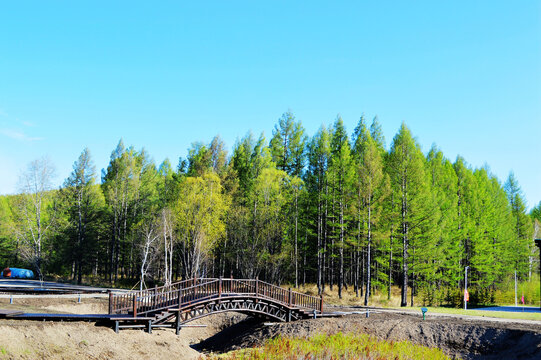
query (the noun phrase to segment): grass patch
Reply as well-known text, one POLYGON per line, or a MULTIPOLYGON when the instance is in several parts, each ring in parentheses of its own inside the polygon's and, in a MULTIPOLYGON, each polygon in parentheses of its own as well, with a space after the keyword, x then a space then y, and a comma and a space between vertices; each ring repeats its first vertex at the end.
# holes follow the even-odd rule
POLYGON ((332 335, 320 334, 307 338, 290 338, 281 336, 267 341, 263 347, 239 350, 219 355, 211 355, 206 359, 246 360, 251 359, 255 360, 288 359, 439 359, 451 359, 440 350, 412 344, 406 341, 395 342, 378 340, 366 334, 344 334, 340 332, 332 335))
MULTIPOLYGON (((533 320, 541 321, 541 313, 517 312, 489 311, 475 310, 476 309, 467 310, 454 308, 438 307, 428 307, 427 317, 429 317, 431 313, 449 314, 470 316, 474 316, 494 318, 514 319, 533 320)), ((419 314, 421 314, 421 307, 410 307, 406 308, 394 307, 392 308, 403 310, 409 310, 418 311, 419 314)))
MULTIPOLYGON (((465 311, 463 308, 449 307, 439 307, 435 306, 431 307, 426 306, 429 310, 427 316, 433 313, 464 315, 494 318, 533 320, 541 321, 541 313, 515 312, 483 311, 474 309, 465 311)), ((414 297, 414 304, 419 306, 409 307, 400 307, 400 287, 391 287, 391 300, 387 299, 387 292, 377 292, 370 297, 368 305, 372 307, 379 307, 397 309, 408 311, 417 311, 421 317, 420 305, 422 305, 422 301, 418 296, 414 297)), ((342 292, 342 299, 338 295, 338 287, 334 286, 332 292, 327 285, 323 294, 325 305, 348 306, 364 306, 364 297, 358 297, 351 286, 346 289, 344 288, 342 292)), ((307 284, 294 290, 311 295, 318 296, 317 286, 314 284, 307 284)), ((410 299, 408 295, 408 305, 410 299)), ((507 303, 502 301, 503 305, 507 303)))

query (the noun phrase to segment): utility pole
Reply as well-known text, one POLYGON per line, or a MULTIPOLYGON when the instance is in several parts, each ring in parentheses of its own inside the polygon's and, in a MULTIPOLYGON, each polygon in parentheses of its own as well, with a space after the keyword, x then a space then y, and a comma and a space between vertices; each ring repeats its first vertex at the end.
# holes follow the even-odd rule
MULTIPOLYGON (((535 239, 535 244, 539 249, 539 266, 541 269, 541 239, 535 239)), ((539 280, 540 284, 541 282, 541 277, 539 280)), ((540 308, 541 308, 541 303, 539 304, 540 308)))
POLYGON ((465 269, 465 283, 464 300, 464 310, 467 310, 467 303, 469 299, 469 296, 467 288, 467 274, 469 266, 466 266, 465 269))

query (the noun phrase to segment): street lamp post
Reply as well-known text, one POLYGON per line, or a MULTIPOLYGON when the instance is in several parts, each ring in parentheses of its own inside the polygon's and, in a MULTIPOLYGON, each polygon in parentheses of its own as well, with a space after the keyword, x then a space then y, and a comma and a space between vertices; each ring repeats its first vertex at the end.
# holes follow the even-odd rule
POLYGON ((468 270, 469 266, 466 266, 465 269, 465 283, 464 300, 464 310, 467 310, 467 296, 468 292, 467 287, 467 278, 468 270))
MULTIPOLYGON (((535 243, 538 248, 539 248, 540 262, 540 269, 541 267, 541 239, 535 239, 535 243)), ((541 277, 540 279, 540 284, 541 282, 541 277)), ((541 304, 540 307, 541 309, 541 304)))

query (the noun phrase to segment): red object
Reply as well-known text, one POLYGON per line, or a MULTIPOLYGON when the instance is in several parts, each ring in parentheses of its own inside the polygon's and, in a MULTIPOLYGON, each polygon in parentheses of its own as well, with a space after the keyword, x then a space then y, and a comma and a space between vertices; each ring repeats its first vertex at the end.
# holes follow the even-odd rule
POLYGON ((522 304, 524 305, 525 302, 524 295, 522 295, 521 300, 522 304))
POLYGON ((464 301, 469 302, 469 292, 466 290, 464 290, 464 301))

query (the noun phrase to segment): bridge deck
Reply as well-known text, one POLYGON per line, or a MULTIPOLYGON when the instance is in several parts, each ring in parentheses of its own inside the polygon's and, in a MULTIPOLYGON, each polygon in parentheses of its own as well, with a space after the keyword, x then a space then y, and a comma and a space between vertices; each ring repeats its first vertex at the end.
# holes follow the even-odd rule
POLYGON ((110 315, 121 314, 134 318, 154 316, 156 323, 162 323, 169 320, 175 316, 177 323, 182 323, 217 312, 230 311, 246 312, 283 321, 312 317, 321 316, 323 308, 323 298, 304 294, 270 284, 256 279, 202 278, 204 279, 189 279, 166 286, 140 291, 134 291, 122 294, 111 294, 109 300, 109 311, 110 315))
POLYGON ((63 314, 41 313, 24 313, 20 311, 0 309, 0 318, 6 318, 22 320, 77 321, 91 321, 112 323, 116 332, 122 328, 146 328, 150 333, 153 327, 172 326, 177 332, 187 322, 215 313, 229 311, 243 312, 278 321, 288 321, 305 318, 323 316, 323 298, 300 293, 258 280, 246 279, 225 279, 206 278, 202 279, 191 279, 148 290, 109 294, 109 314, 63 314))

